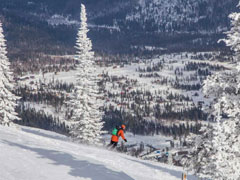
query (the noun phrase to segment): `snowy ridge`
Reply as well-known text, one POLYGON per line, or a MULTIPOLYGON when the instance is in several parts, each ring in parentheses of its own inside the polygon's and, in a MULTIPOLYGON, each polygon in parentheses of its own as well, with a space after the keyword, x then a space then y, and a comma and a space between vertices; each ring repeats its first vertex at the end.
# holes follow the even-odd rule
MULTIPOLYGON (((1 158, 0 168, 1 180, 25 180, 29 179, 40 180, 58 180, 62 179, 67 180, 120 180, 159 180, 159 178, 169 180, 179 180, 181 177, 182 169, 163 164, 140 160, 126 155, 105 150, 106 149, 86 146, 70 142, 68 138, 64 136, 55 133, 37 129, 18 126, 17 127, 6 127, 0 126, 0 160, 1 158)), ((189 176, 188 180, 195 180, 196 178, 189 176)))
MULTIPOLYGON (((70 26, 74 25, 75 26, 79 26, 80 24, 80 22, 76 20, 71 20, 71 15, 63 16, 64 15, 55 14, 53 15, 46 20, 49 25, 54 26, 65 25, 70 26)), ((120 27, 117 24, 112 26, 108 25, 101 25, 89 24, 88 26, 89 28, 98 29, 107 29, 111 31, 113 30, 116 31, 120 31, 120 27)), ((44 19, 45 21, 45 18, 44 19)))

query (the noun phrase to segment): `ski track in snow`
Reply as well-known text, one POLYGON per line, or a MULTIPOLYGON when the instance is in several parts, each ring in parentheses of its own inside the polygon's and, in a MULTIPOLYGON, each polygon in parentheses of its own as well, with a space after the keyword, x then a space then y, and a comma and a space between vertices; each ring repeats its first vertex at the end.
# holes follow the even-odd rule
MULTIPOLYGON (((19 126, 13 127, 6 127, 0 126, 0 180, 177 180, 181 179, 182 168, 172 166, 155 162, 141 160, 127 155, 106 150, 104 148, 87 146, 71 142, 69 138, 55 133, 37 129, 19 126)), ((196 180, 194 176, 189 176, 187 180, 196 180)))

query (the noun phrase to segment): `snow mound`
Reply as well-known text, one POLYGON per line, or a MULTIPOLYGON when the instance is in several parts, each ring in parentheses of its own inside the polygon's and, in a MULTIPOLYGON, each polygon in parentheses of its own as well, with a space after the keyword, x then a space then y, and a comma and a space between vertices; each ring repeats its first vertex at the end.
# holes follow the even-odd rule
MULTIPOLYGON (((160 180, 177 180, 181 179, 182 169, 158 163, 140 160, 120 153, 109 151, 99 147, 97 148, 74 143, 70 141, 67 137, 52 132, 31 128, 18 126, 14 127, 6 127, 0 126, 0 170, 0 180, 82 180, 160 180)), ((195 177, 189 176, 188 180, 195 180, 195 177)))

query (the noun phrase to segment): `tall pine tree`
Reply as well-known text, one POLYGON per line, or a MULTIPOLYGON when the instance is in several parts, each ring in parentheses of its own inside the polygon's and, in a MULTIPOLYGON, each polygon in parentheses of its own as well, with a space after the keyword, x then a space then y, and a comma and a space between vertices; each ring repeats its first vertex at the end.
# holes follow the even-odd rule
POLYGON ((71 133, 74 139, 82 143, 91 144, 99 144, 100 142, 101 135, 103 132, 102 130, 103 126, 102 117, 102 113, 100 110, 101 103, 98 84, 99 79, 96 73, 96 65, 94 59, 94 53, 92 50, 92 45, 91 41, 87 36, 87 32, 89 31, 87 27, 87 23, 86 10, 84 5, 82 3, 81 8, 81 25, 78 32, 76 46, 77 52, 76 59, 79 63, 77 70, 78 70, 76 88, 71 103, 71 107, 73 111, 72 119, 74 123, 71 133))
POLYGON ((10 63, 7 56, 6 42, 3 33, 2 23, 0 21, 0 124, 4 125, 8 125, 13 121, 19 119, 16 112, 15 111, 16 106, 17 106, 16 102, 19 98, 13 94, 14 85, 13 84, 13 74, 10 69, 10 63))
POLYGON ((198 140, 193 138, 190 142, 194 141, 198 143, 193 143, 192 150, 188 162, 186 166, 194 171, 199 177, 217 180, 225 180, 240 179, 240 151, 239 153, 240 145, 240 93, 240 29, 240 13, 232 13, 230 16, 232 28, 227 33, 227 39, 221 40, 225 42, 227 46, 230 46, 234 53, 235 69, 217 73, 207 78, 203 86, 204 93, 212 98, 211 106, 208 110, 213 120, 214 120, 209 126, 198 140))

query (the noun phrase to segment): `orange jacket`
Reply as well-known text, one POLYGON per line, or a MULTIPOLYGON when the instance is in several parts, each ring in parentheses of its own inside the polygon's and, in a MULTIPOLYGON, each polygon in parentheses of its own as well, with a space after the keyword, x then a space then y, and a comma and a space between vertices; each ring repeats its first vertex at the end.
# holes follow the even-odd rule
POLYGON ((116 142, 120 141, 119 140, 120 135, 124 141, 125 138, 123 129, 120 129, 118 132, 117 137, 116 135, 112 135, 111 141, 116 142))

